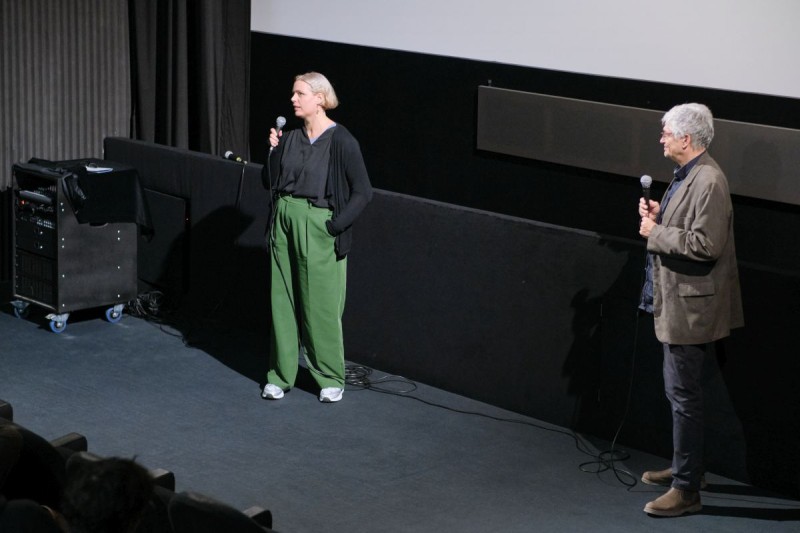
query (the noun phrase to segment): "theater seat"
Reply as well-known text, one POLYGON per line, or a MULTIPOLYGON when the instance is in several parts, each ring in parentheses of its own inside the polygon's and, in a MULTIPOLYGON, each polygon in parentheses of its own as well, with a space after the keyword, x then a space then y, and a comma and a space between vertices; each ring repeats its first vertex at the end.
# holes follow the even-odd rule
POLYGON ((0 417, 9 421, 13 421, 13 408, 11 404, 1 399, 0 400, 0 417))
POLYGON ((271 512, 264 510, 258 511, 258 521, 247 515, 255 511, 251 508, 247 514, 227 505, 200 494, 189 492, 182 492, 175 495, 169 502, 168 511, 170 520, 174 533, 216 533, 226 531, 241 533, 262 533, 271 531, 271 512))
POLYGON ((61 437, 51 440, 49 444, 58 449, 63 450, 62 455, 66 454, 67 458, 72 452, 86 452, 88 449, 88 442, 85 436, 79 433, 71 432, 61 437))
POLYGON ((6 460, 16 458, 13 463, 4 465, 4 481, 0 491, 8 500, 19 499, 28 499, 55 509, 59 509, 66 474, 65 453, 37 434, 7 420, 0 419, 0 424, 3 428, 2 440, 0 443, 5 451, 1 454, 6 460), (9 446, 17 452, 7 450, 9 446))
POLYGON ((22 436, 12 424, 0 424, 0 497, 2 497, 4 487, 6 479, 9 473, 17 463, 20 455, 23 444, 23 440, 22 436))

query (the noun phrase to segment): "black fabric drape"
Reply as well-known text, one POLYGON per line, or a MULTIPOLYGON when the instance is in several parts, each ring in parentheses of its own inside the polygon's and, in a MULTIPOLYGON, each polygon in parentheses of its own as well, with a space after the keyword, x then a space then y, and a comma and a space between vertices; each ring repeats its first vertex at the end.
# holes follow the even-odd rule
POLYGON ((230 150, 249 159, 249 67, 250 45, 250 0, 129 0, 133 106, 131 121, 131 138, 214 154, 230 150))

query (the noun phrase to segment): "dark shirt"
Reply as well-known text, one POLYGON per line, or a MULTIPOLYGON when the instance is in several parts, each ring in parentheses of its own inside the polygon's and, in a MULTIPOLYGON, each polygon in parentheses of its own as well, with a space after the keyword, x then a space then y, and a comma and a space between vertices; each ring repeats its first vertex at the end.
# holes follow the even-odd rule
MULTIPOLYGON (((373 192, 358 141, 352 135, 343 125, 339 124, 331 129, 330 154, 325 195, 333 216, 326 224, 331 235, 335 236, 335 247, 338 259, 344 258, 349 252, 352 242, 352 225, 372 198, 373 192)), ((295 130, 291 130, 283 136, 274 153, 262 171, 262 182, 271 191, 281 192, 280 183, 273 182, 271 176, 281 176, 282 160, 285 149, 289 145, 287 135, 301 135, 295 130)))
POLYGON ((279 186, 279 191, 296 197, 307 198, 316 207, 329 208, 329 203, 326 197, 326 187, 330 157, 330 146, 335 124, 323 132, 320 136, 313 140, 309 139, 304 128, 296 130, 297 134, 289 136, 281 161, 282 165, 281 182, 279 186))
MULTIPOLYGON (((656 223, 661 223, 662 218, 668 204, 671 199, 702 155, 700 154, 682 167, 676 167, 674 170, 674 178, 670 184, 660 204, 660 208, 656 223)), ((649 313, 653 313, 653 253, 648 253, 646 258, 645 275, 645 281, 642 290, 640 300, 639 309, 649 313)))

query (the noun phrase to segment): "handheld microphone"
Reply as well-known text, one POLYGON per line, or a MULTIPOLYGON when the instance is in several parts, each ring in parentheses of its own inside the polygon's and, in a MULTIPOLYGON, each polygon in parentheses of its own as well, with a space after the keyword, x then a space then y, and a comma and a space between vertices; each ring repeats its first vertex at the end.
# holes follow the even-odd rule
POLYGON ((648 209, 649 211, 650 193, 650 187, 652 183, 652 177, 648 175, 644 175, 640 177, 640 182, 642 189, 642 195, 645 200, 648 209))
MULTIPOLYGON (((279 134, 282 129, 285 125, 286 121, 285 117, 281 116, 278 116, 276 120, 275 128, 277 133, 279 134)), ((270 147, 269 151, 270 155, 274 148, 275 147, 271 146, 270 147)))
POLYGON ((231 151, 229 150, 230 151, 226 151, 224 155, 225 159, 226 159, 240 163, 246 164, 248 162, 245 160, 231 151))

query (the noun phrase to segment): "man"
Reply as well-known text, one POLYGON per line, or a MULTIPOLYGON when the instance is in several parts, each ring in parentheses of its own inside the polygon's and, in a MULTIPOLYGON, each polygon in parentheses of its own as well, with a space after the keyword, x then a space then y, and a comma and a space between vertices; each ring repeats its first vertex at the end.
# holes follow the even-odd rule
POLYGON ((663 116, 661 138, 665 156, 677 164, 673 179, 660 203, 642 198, 639 203, 640 235, 647 239, 647 280, 643 288, 640 309, 653 313, 656 336, 664 347, 663 371, 666 395, 671 405, 673 421, 673 457, 671 469, 644 472, 643 483, 671 486, 669 491, 644 507, 647 514, 671 517, 702 510, 699 492, 703 475, 703 408, 701 381, 704 358, 710 343, 729 335, 731 329, 744 325, 734 243, 732 206, 727 181, 721 169, 706 151, 714 136, 713 116, 705 105, 693 103, 675 106, 663 116))

